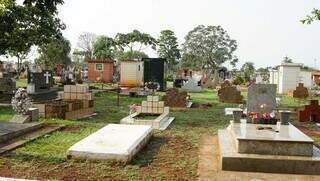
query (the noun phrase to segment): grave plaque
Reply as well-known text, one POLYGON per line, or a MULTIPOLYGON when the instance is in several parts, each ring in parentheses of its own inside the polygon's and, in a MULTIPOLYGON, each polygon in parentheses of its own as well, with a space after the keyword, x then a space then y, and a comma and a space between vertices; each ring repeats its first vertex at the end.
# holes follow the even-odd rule
POLYGON ((295 88, 297 89, 293 91, 293 95, 291 95, 295 98, 307 98, 309 94, 308 95, 308 90, 306 87, 305 88, 303 83, 299 83, 298 87, 295 88))
POLYGON ((252 84, 248 89, 248 100, 247 104, 248 112, 260 112, 261 110, 260 106, 263 104, 267 105, 266 106, 265 111, 269 112, 269 113, 273 111, 276 107, 276 94, 277 88, 275 84, 252 84))

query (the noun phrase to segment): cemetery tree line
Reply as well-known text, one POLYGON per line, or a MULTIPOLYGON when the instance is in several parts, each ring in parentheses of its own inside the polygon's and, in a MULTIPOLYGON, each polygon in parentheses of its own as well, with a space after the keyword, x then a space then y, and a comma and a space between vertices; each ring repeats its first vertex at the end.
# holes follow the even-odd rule
POLYGON ((60 39, 62 36, 61 30, 65 29, 65 25, 61 22, 57 15, 58 13, 57 6, 63 4, 63 0, 25 0, 21 2, 17 3, 17 0, 0 0, 0 19, 1 25, 0 32, 1 36, 0 37, 0 55, 9 55, 17 57, 18 61, 18 73, 20 70, 20 65, 23 57, 24 57, 29 53, 31 46, 40 46, 50 42, 55 39, 60 39))

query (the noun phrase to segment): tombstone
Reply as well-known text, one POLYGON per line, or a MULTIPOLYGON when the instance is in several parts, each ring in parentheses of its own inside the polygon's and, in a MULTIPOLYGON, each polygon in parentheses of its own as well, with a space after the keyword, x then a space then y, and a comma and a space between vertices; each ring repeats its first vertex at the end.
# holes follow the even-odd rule
POLYGON ((165 78, 166 70, 165 68, 166 64, 166 59, 160 58, 143 58, 142 60, 144 63, 143 69, 144 71, 144 76, 143 74, 145 84, 149 82, 157 82, 160 86, 160 91, 165 91, 166 89, 166 82, 165 78))
POLYGON ((165 106, 174 107, 186 107, 188 102, 187 100, 188 96, 187 92, 181 91, 183 92, 178 92, 180 91, 176 88, 171 88, 166 91, 166 95, 163 96, 163 99, 165 106))
POLYGON ((319 101, 317 100, 311 100, 309 105, 303 106, 305 107, 299 110, 298 111, 298 120, 301 122, 313 121, 314 122, 320 123, 320 108, 319 101))
POLYGON ((16 82, 14 78, 14 74, 6 69, 4 69, 3 64, 0 64, 0 102, 3 103, 10 103, 10 102, 15 90, 16 90, 16 82))
POLYGON ((253 112, 260 112, 261 110, 260 106, 265 104, 266 106, 265 111, 269 113, 271 113, 276 107, 276 96, 277 86, 274 84, 253 84, 249 86, 248 91, 248 100, 247 105, 248 113, 253 112))
POLYGON ((53 75, 52 71, 48 70, 45 70, 41 72, 36 72, 30 71, 28 75, 28 80, 27 91, 29 95, 34 101, 38 101, 51 100, 56 98, 57 96, 57 90, 53 89, 53 75))
POLYGON ((240 91, 234 86, 232 86, 225 81, 222 85, 221 89, 218 90, 219 101, 225 103, 242 103, 242 100, 243 98, 240 91))
POLYGON ((295 98, 307 98, 309 96, 308 91, 309 90, 305 87, 304 87, 303 83, 299 83, 299 84, 293 92, 292 96, 295 98))
POLYGON ((181 88, 183 90, 189 92, 198 92, 202 90, 201 85, 200 87, 198 82, 200 82, 194 78, 189 78, 183 85, 181 88))

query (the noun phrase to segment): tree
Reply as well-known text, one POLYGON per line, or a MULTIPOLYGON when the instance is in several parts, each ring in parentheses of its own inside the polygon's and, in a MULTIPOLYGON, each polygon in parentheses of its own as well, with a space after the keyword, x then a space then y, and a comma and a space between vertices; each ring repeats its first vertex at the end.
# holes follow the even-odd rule
POLYGON ((71 60, 69 56, 71 48, 70 46, 70 42, 66 39, 62 37, 61 39, 55 40, 47 44, 40 46, 38 50, 40 55, 38 59, 35 61, 39 64, 44 65, 46 69, 54 69, 58 64, 62 64, 67 65, 71 63, 71 60))
POLYGON ((178 43, 173 31, 169 30, 162 30, 160 36, 158 40, 158 50, 157 50, 159 57, 164 58, 166 58, 168 63, 168 69, 172 71, 174 71, 174 67, 177 65, 178 61, 181 57, 180 51, 178 47, 178 43))
POLYGON ((95 58, 101 59, 110 58, 114 58, 116 50, 116 46, 115 42, 112 38, 105 36, 99 36, 94 44, 94 50, 93 54, 95 58))
POLYGON ((143 52, 146 48, 150 47, 155 50, 156 49, 157 41, 157 40, 150 35, 145 33, 141 33, 141 32, 137 30, 132 30, 134 31, 126 34, 120 33, 116 34, 115 41, 119 50, 120 51, 125 52, 129 52, 127 53, 126 53, 129 57, 126 58, 130 59, 134 59, 136 57, 130 57, 132 55, 136 55, 137 52, 143 52))
POLYGON ((287 56, 285 56, 282 61, 282 63, 293 63, 293 60, 287 56))
POLYGON ((312 10, 311 15, 307 15, 305 19, 304 19, 300 21, 304 24, 310 24, 314 22, 315 21, 316 21, 320 20, 320 10, 318 9, 313 9, 313 12, 312 10))
POLYGON ((201 58, 195 55, 191 54, 184 53, 181 58, 180 65, 183 68, 188 68, 196 70, 200 70, 201 66, 202 66, 201 62, 202 62, 201 58))
POLYGON ((236 49, 237 49, 237 45, 236 40, 231 39, 225 30, 220 26, 209 26, 199 25, 188 33, 183 44, 183 51, 184 53, 193 55, 198 57, 201 62, 198 64, 202 66, 198 68, 211 70, 209 73, 209 78, 214 71, 214 78, 213 87, 215 87, 217 83, 218 79, 218 74, 217 69, 222 63, 228 62, 234 66, 238 60, 233 54, 236 49))
POLYGON ((246 62, 242 65, 241 70, 244 74, 244 77, 245 81, 248 81, 246 82, 250 81, 251 76, 254 74, 255 70, 254 63, 252 62, 246 62))
POLYGON ((118 60, 122 61, 129 60, 139 60, 143 58, 148 58, 148 55, 143 52, 137 51, 130 51, 122 52, 124 51, 120 51, 116 53, 118 54, 116 55, 118 60))
POLYGON ((41 45, 50 42, 51 40, 61 36, 61 30, 65 29, 65 25, 61 22, 57 15, 58 14, 57 7, 58 5, 63 4, 63 0, 26 0, 22 1, 22 4, 18 3, 14 0, 2 0, 0 7, 0 35, 0 55, 11 54, 24 54, 29 51, 30 47, 34 45, 41 45))
POLYGON ((85 58, 92 59, 93 57, 94 45, 96 41, 97 37, 97 35, 91 33, 85 32, 81 34, 80 35, 78 38, 77 46, 82 53, 84 54, 85 58))

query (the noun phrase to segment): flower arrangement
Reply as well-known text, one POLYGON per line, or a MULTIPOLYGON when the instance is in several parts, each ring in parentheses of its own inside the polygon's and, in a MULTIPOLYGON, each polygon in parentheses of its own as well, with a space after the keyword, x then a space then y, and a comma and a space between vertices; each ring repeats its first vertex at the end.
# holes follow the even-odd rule
POLYGON ((153 90, 151 91, 153 92, 160 89, 160 84, 159 83, 154 81, 149 81, 151 82, 146 82, 145 85, 145 89, 149 90, 153 90))
POLYGON ((137 111, 138 107, 139 106, 135 104, 131 104, 128 106, 130 110, 130 114, 129 112, 130 115, 135 112, 137 111))
POLYGON ((258 107, 260 107, 260 112, 252 112, 248 113, 248 116, 252 119, 252 123, 257 124, 276 124, 277 120, 275 117, 275 113, 273 110, 270 114, 267 110, 267 104, 262 104, 258 107))

